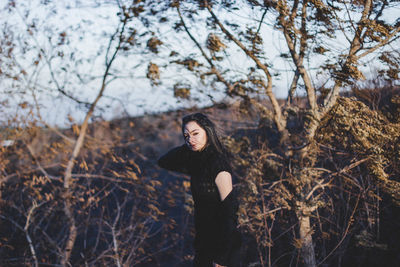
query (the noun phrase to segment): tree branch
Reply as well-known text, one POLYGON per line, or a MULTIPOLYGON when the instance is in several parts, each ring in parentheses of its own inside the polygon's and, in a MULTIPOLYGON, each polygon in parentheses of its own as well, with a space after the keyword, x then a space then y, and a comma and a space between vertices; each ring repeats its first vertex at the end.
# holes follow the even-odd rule
MULTIPOLYGON (((110 59, 108 59, 108 52, 106 55, 106 61, 105 59, 106 68, 103 77, 101 87, 95 99, 92 103, 89 110, 86 115, 80 129, 78 138, 76 142, 71 156, 67 164, 64 176, 64 188, 65 192, 64 199, 64 211, 69 221, 70 225, 69 233, 64 254, 62 261, 62 265, 65 266, 67 265, 74 245, 77 234, 77 228, 76 228, 74 215, 72 209, 72 205, 71 200, 72 192, 70 187, 71 185, 72 171, 74 166, 76 162, 76 159, 84 143, 85 138, 89 122, 89 118, 90 119, 98 102, 103 95, 106 87, 106 83, 112 64, 115 60, 116 56, 120 49, 123 41, 123 34, 125 30, 125 27, 128 21, 128 17, 125 17, 122 23, 121 29, 116 29, 119 34, 119 40, 117 46, 112 54, 110 59)), ((113 39, 114 35, 110 38, 113 39)))
POLYGON ((400 32, 400 27, 397 27, 392 33, 379 43, 375 46, 370 48, 366 51, 365 51, 361 54, 355 57, 355 60, 358 60, 364 57, 369 54, 373 53, 374 52, 378 49, 386 45, 400 37, 393 38, 400 32))
POLYGON ((224 27, 217 17, 213 12, 208 2, 209 1, 205 1, 205 5, 212 17, 219 27, 225 34, 228 38, 234 42, 239 48, 256 63, 257 67, 261 69, 265 74, 267 78, 267 86, 263 85, 273 107, 274 113, 274 121, 279 131, 282 135, 286 135, 285 133, 286 121, 284 117, 282 116, 282 112, 278 102, 275 96, 272 91, 272 77, 267 67, 250 51, 236 38, 224 27))
MULTIPOLYGON (((296 29, 294 24, 290 20, 286 22, 285 15, 285 6, 278 8, 278 11, 280 14, 278 18, 281 25, 283 29, 283 33, 288 47, 294 64, 295 64, 297 70, 304 82, 306 88, 308 101, 312 113, 315 118, 319 118, 318 114, 318 110, 316 98, 315 89, 312 83, 311 79, 306 70, 303 62, 308 39, 307 34, 306 24, 307 20, 307 7, 308 1, 303 1, 301 17, 301 30, 299 31, 296 29), (296 32, 300 32, 301 36, 300 41, 299 53, 296 52, 296 32)), ((297 85, 296 73, 291 86, 297 85)))
MULTIPOLYGON (((363 11, 356 30, 352 41, 350 45, 350 48, 343 66, 346 66, 354 63, 355 57, 357 52, 360 48, 362 44, 361 41, 361 34, 365 26, 364 22, 365 22, 370 11, 372 5, 371 0, 366 0, 363 11)), ((336 79, 334 86, 324 100, 324 108, 321 112, 322 116, 328 112, 333 106, 336 102, 340 90, 341 84, 341 80, 336 79)))

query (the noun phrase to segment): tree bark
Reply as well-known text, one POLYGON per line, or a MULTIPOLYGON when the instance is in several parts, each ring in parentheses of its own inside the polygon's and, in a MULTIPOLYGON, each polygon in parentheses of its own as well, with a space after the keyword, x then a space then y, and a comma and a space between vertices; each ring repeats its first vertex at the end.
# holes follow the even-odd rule
POLYGON ((304 261, 304 266, 309 267, 317 267, 316 263, 314 247, 313 243, 312 234, 313 230, 311 229, 310 218, 309 214, 312 208, 306 207, 305 203, 301 203, 298 209, 297 214, 298 219, 299 223, 299 233, 301 245, 301 256, 304 261))
POLYGON ((64 201, 64 210, 65 214, 67 217, 69 225, 69 230, 68 237, 64 251, 63 257, 62 257, 61 261, 61 265, 67 267, 65 266, 70 266, 69 260, 74 246, 77 235, 77 230, 75 218, 73 212, 71 201, 71 198, 67 195, 64 201))

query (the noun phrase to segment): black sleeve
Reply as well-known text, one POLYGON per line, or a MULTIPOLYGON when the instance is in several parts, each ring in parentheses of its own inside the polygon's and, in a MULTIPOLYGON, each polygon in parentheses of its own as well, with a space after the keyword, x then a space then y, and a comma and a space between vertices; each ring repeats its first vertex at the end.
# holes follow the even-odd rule
POLYGON ((221 155, 218 155, 213 158, 212 171, 212 177, 216 178, 219 172, 226 171, 232 174, 232 170, 228 160, 227 158, 221 155))
POLYGON ((221 201, 220 210, 221 235, 220 248, 217 256, 215 262, 221 265, 225 266, 229 266, 235 263, 231 262, 235 257, 239 250, 242 242, 240 233, 237 228, 237 215, 238 205, 236 193, 233 189, 223 201, 221 201))
POLYGON ((168 170, 189 174, 188 166, 189 150, 186 145, 181 145, 183 146, 176 147, 167 152, 166 154, 160 157, 158 161, 158 165, 163 168, 168 170))

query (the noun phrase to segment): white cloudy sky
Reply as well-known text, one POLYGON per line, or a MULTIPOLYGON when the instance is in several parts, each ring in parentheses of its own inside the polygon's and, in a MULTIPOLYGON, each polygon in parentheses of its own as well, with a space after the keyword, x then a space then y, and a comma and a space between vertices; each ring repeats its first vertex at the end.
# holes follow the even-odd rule
MULTIPOLYGON (((55 84, 45 60, 40 61, 39 68, 31 63, 41 49, 48 55, 57 54, 57 49, 66 54, 62 60, 50 59, 54 72, 55 80, 73 96, 83 101, 91 102, 99 89, 104 68, 104 57, 109 38, 118 25, 117 8, 113 1, 76 1, 53 1, 47 6, 40 5, 44 0, 21 0, 16 2, 17 9, 10 13, 5 10, 6 3, 0 4, 0 25, 12 27, 16 38, 22 42, 28 42, 28 51, 19 51, 15 59, 28 73, 25 83, 26 88, 33 88, 22 94, 5 94, 1 92, 1 102, 8 98, 9 104, 8 110, 3 107, 3 114, 23 114, 24 110, 14 104, 26 101, 33 103, 32 89, 40 106, 40 114, 47 123, 62 126, 68 126, 68 114, 78 121, 83 118, 85 109, 57 92, 55 84), (59 33, 66 31, 68 44, 55 49, 51 44, 57 43, 59 33), (34 22, 38 31, 32 37, 27 34, 27 27, 34 22), (97 2, 102 2, 101 7, 95 6, 97 2)), ((165 43, 160 55, 148 54, 144 55, 134 51, 128 55, 120 55, 115 62, 112 73, 119 77, 109 84, 95 115, 107 119, 118 117, 139 115, 145 112, 156 112, 175 108, 179 106, 206 105, 211 103, 206 94, 211 94, 218 100, 225 97, 221 93, 203 85, 182 69, 171 67, 162 70, 162 85, 153 88, 146 78, 147 63, 151 61, 162 66, 166 64, 166 56, 173 50, 183 55, 195 50, 195 45, 185 36, 176 37, 166 23, 166 25, 152 29, 165 43), (188 101, 179 101, 173 97, 173 83, 182 81, 203 92, 194 92, 193 99, 188 101)), ((267 26, 263 26, 261 32, 268 61, 273 64, 273 71, 281 75, 274 80, 274 91, 278 97, 286 97, 292 74, 291 66, 280 58, 279 54, 286 51, 283 37, 276 31, 267 26)), ((247 64, 247 58, 240 53, 235 53, 235 47, 227 47, 232 56, 224 63, 231 67, 233 75, 244 75, 240 71, 234 72, 247 64)), ((239 10, 229 14, 245 25, 254 23, 253 19, 262 15, 250 10, 239 10)), ((203 25, 191 25, 192 33, 201 40, 205 41, 207 35, 203 25)), ((12 86, 16 83, 2 80, 0 90, 17 90, 12 86)), ((385 15, 395 21, 398 17, 399 8, 395 8, 385 15)), ((366 61, 366 70, 373 70, 374 61, 366 61)), ((325 77, 314 75, 315 83, 321 82, 325 77)), ((266 17, 266 24, 273 24, 273 17, 266 17)), ((342 38, 338 37, 338 43, 342 38)))

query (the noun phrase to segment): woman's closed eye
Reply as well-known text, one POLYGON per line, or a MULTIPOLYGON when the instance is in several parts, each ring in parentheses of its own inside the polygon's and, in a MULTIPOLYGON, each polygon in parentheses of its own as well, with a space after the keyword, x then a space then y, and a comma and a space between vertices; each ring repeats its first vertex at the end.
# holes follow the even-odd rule
POLYGON ((184 135, 184 139, 187 140, 192 136, 196 136, 200 133, 196 132, 194 132, 190 135, 184 135))

